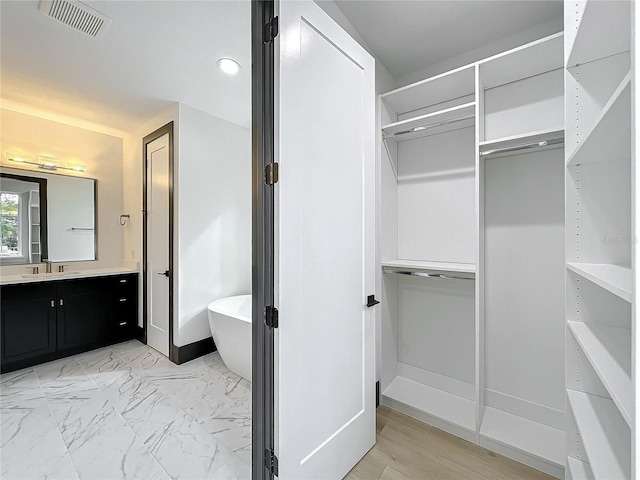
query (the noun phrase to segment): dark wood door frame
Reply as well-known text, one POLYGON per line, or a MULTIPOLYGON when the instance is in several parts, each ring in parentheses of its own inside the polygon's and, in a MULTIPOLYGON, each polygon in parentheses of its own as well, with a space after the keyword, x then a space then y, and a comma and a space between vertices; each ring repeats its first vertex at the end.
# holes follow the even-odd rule
POLYGON ((277 24, 274 20, 275 0, 252 0, 252 200, 252 261, 253 267, 252 284, 252 480, 273 479, 277 472, 277 459, 274 455, 275 440, 274 431, 274 329, 266 324, 266 306, 274 306, 274 289, 275 285, 274 264, 274 185, 267 185, 265 181, 265 168, 274 161, 274 123, 275 119, 274 98, 274 46, 277 24))
POLYGON ((177 349, 174 343, 174 297, 173 293, 174 281, 174 177, 175 158, 174 153, 174 122, 172 121, 143 138, 143 207, 142 212, 143 226, 143 324, 142 341, 147 344, 148 311, 147 304, 148 295, 147 266, 148 261, 147 250, 148 233, 147 228, 147 177, 148 165, 147 156, 148 144, 168 133, 169 163, 169 266, 169 289, 168 293, 169 303, 169 358, 174 364, 178 360, 177 349))

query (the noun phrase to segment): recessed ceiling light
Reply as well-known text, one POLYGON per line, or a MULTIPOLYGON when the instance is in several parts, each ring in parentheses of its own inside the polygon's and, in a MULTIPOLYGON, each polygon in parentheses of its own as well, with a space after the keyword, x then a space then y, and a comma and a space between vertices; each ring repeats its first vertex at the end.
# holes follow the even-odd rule
POLYGON ((218 66, 223 72, 228 74, 233 75, 237 74, 240 68, 239 63, 232 59, 228 58, 222 58, 217 61, 218 66))

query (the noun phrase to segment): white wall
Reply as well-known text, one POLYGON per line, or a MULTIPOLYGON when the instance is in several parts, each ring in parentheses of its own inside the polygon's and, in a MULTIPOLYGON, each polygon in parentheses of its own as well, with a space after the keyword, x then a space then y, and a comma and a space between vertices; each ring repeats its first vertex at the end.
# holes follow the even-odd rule
POLYGON ((448 71, 489 57, 506 51, 550 35, 563 31, 564 27, 563 22, 563 17, 561 16, 548 22, 543 23, 488 44, 480 46, 463 54, 415 71, 409 74, 396 79, 396 88, 404 86, 448 71))
POLYGON ((180 126, 179 130, 180 142, 177 175, 178 290, 178 311, 179 335, 175 345, 182 346, 210 336, 207 313, 207 306, 210 302, 227 296, 250 293, 252 264, 251 243, 251 131, 182 104, 179 109, 180 126))
POLYGON ((211 336, 206 309, 208 304, 217 298, 251 292, 251 140, 249 130, 212 116, 183 104, 175 104, 124 140, 124 208, 131 218, 124 230, 125 259, 142 262, 142 221, 143 137, 170 122, 174 121, 174 157, 175 161, 174 182, 175 213, 174 224, 174 342, 176 346, 183 346, 211 336))
MULTIPOLYGON (((0 112, 1 126, 0 149, 2 153, 0 164, 3 168, 15 168, 15 163, 8 162, 4 157, 4 150, 17 150, 29 154, 34 160, 37 155, 50 155, 64 161, 75 160, 87 164, 87 171, 83 173, 69 172, 68 176, 97 179, 97 207, 98 257, 96 261, 74 263, 74 268, 100 268, 121 265, 123 258, 123 233, 119 223, 119 216, 123 208, 123 143, 121 138, 73 126, 50 119, 18 112, 2 108, 0 112)), ((2 266, 0 272, 7 274, 24 271, 23 266, 2 266)), ((27 175, 40 176, 41 170, 34 166, 25 165, 24 169, 28 171, 27 175)))

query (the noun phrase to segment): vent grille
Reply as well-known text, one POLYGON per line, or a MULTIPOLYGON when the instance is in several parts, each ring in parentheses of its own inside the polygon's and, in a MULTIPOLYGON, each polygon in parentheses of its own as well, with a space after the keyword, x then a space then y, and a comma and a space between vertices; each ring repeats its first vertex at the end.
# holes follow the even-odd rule
POLYGON ((111 19, 78 0, 41 0, 39 4, 38 9, 41 13, 75 30, 94 37, 100 37, 111 23, 111 19))

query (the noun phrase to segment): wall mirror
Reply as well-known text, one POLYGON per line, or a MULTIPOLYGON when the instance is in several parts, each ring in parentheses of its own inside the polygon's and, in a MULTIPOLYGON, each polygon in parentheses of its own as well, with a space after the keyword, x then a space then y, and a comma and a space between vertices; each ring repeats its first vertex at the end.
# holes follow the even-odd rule
POLYGON ((15 169, 3 168, 0 174, 0 220, 1 224, 0 265, 10 265, 39 263, 45 260, 56 262, 97 260, 96 227, 96 180, 85 178, 15 169))

